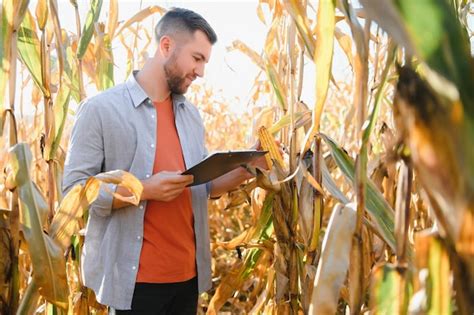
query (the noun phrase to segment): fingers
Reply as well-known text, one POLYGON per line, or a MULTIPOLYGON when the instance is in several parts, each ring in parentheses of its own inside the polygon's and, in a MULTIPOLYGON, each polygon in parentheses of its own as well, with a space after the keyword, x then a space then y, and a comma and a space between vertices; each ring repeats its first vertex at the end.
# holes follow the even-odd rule
POLYGON ((173 183, 175 182, 168 182, 166 183, 162 182, 159 188, 160 188, 161 192, 157 197, 157 199, 164 201, 169 201, 174 199, 179 196, 190 183, 192 183, 192 178, 191 180, 187 180, 183 182, 173 183))
POLYGON ((185 186, 192 183, 194 179, 192 175, 181 175, 180 171, 176 172, 172 172, 164 171, 157 174, 159 175, 157 176, 161 177, 163 184, 168 184, 166 183, 172 184, 183 185, 185 186))
POLYGON ((171 185, 183 186, 183 187, 188 185, 192 183, 194 181, 194 177, 191 175, 176 175, 176 177, 174 177, 168 178, 164 180, 164 183, 167 183, 171 185))
POLYGON ((153 186, 152 190, 149 194, 151 198, 150 199, 158 201, 170 201, 176 198, 183 193, 183 192, 186 188, 186 186, 182 184, 162 184, 164 183, 157 185, 153 186))
POLYGON ((193 176, 191 175, 176 175, 175 177, 171 177, 163 178, 162 181, 165 184, 178 185, 182 185, 189 182, 190 184, 193 180, 193 176))
POLYGON ((155 175, 159 178, 159 186, 162 191, 162 193, 159 199, 163 201, 170 201, 176 198, 183 192, 186 187, 193 182, 194 178, 192 175, 181 175, 181 171, 174 172, 164 171, 155 175))
POLYGON ((256 150, 261 150, 261 144, 260 140, 257 140, 255 144, 251 147, 251 149, 256 150))
POLYGON ((146 195, 146 199, 161 201, 169 201, 174 199, 180 195, 186 187, 193 183, 194 177, 191 175, 181 175, 182 172, 175 172, 163 171, 153 175, 152 177, 142 181, 144 188, 144 195, 146 195))

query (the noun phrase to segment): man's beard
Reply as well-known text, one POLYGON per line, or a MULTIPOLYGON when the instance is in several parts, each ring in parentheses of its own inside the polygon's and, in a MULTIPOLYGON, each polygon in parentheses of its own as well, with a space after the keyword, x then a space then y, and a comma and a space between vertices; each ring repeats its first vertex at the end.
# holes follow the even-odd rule
POLYGON ((169 89, 171 93, 176 94, 184 94, 187 90, 187 88, 184 83, 185 83, 186 77, 182 75, 181 71, 179 71, 176 60, 175 54, 173 54, 169 60, 165 63, 164 68, 166 78, 169 89))

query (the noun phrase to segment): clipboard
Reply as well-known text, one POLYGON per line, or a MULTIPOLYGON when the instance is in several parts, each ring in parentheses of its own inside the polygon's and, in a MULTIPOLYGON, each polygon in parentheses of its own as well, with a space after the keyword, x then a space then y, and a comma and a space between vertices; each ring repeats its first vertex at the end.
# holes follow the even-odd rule
POLYGON ((194 182, 187 186, 199 185, 210 181, 235 169, 256 159, 266 154, 268 151, 247 150, 245 151, 216 152, 208 156, 199 163, 181 173, 183 175, 194 175, 194 182))

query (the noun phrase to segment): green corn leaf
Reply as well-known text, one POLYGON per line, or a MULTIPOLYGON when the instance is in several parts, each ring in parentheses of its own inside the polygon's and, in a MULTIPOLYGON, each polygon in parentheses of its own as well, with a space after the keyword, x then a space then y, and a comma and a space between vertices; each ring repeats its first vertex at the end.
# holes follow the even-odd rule
POLYGON ((66 70, 65 75, 66 79, 67 77, 68 82, 70 85, 71 92, 71 96, 78 104, 80 101, 80 97, 79 92, 80 88, 79 75, 77 72, 79 71, 75 58, 75 55, 70 45, 69 44, 66 48, 66 63, 70 65, 71 65, 71 71, 69 74, 66 70))
POLYGON ((83 57, 92 38, 94 31, 94 24, 98 21, 103 1, 104 0, 92 0, 91 7, 89 11, 82 31, 82 35, 79 42, 77 53, 77 58, 80 59, 83 57))
POLYGON ((34 19, 30 12, 28 10, 24 19, 19 29, 18 36, 18 49, 20 57, 23 63, 27 68, 32 76, 33 80, 43 93, 44 95, 48 95, 47 90, 42 84, 41 64, 40 51, 40 42, 37 35, 36 30, 34 19))
POLYGON ((287 100, 285 90, 283 89, 283 85, 275 68, 271 63, 272 62, 268 61, 266 63, 266 71, 269 79, 274 91, 280 106, 285 112, 288 108, 287 104, 287 100))
POLYGON ((4 107, 6 85, 8 81, 8 75, 9 75, 7 66, 9 63, 11 47, 11 40, 12 26, 8 20, 9 8, 7 5, 9 1, 3 1, 2 6, 0 18, 0 57, 0 135, 4 134, 3 133, 4 116, 3 114, 5 106, 4 107))
MULTIPOLYGON (((395 251, 394 224, 394 211, 384 198, 381 192, 376 187, 374 183, 369 179, 367 179, 366 207, 373 220, 378 231, 388 245, 395 251)), ((351 185, 354 183, 355 171, 354 161, 350 158, 344 150, 331 139, 322 133, 321 136, 325 141, 329 147, 332 155, 336 163, 351 185)))
POLYGON ((428 280, 428 310, 428 315, 443 314, 452 314, 451 305, 451 287, 449 279, 451 275, 449 258, 446 250, 444 249, 440 240, 433 237, 430 242, 428 264, 429 275, 428 280))
MULTIPOLYGON (((421 0, 417 1, 405 0, 382 0, 376 1, 360 0, 369 17, 373 19, 406 50, 409 55, 416 55, 426 62, 430 68, 455 85, 464 104, 472 104, 474 100, 474 62, 471 54, 469 40, 466 30, 457 17, 455 9, 451 0, 421 0)), ((441 84, 438 79, 436 90, 443 95, 448 89, 446 84, 441 84)), ((470 117, 474 117, 474 106, 466 106, 466 111, 470 117)))
MULTIPOLYGON (((474 101, 474 64, 470 48, 469 39, 465 30, 458 19, 451 0, 426 0, 420 1, 398 0, 398 9, 407 27, 409 33, 419 54, 428 64, 431 68, 456 85, 459 91, 464 104, 472 104, 474 101)), ((471 117, 474 117, 474 106, 466 106, 467 111, 469 111, 471 117)))
POLYGON ((385 264, 385 265, 377 267, 374 272, 373 280, 371 290, 371 304, 372 302, 371 310, 373 313, 380 314, 407 314, 408 310, 408 303, 413 292, 413 289, 410 281, 407 281, 407 271, 390 264, 385 264))
POLYGON ((45 147, 45 156, 50 160, 54 160, 56 155, 57 150, 61 141, 62 136, 66 120, 69 107, 70 96, 71 96, 70 84, 62 83, 59 92, 56 97, 54 101, 53 108, 55 119, 55 131, 51 142, 48 141, 45 147))
POLYGON ((103 48, 99 48, 101 49, 100 57, 98 61, 98 69, 99 85, 98 90, 104 90, 110 88, 114 86, 114 82, 113 55, 111 42, 108 34, 103 34, 102 41, 103 48))

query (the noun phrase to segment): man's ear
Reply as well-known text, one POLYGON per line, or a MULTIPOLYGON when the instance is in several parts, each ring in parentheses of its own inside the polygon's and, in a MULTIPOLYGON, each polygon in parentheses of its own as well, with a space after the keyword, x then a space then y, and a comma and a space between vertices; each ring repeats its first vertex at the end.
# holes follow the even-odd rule
POLYGON ((170 37, 165 35, 166 36, 162 36, 159 42, 159 48, 161 52, 161 53, 164 57, 168 57, 171 54, 173 46, 173 41, 170 37))

